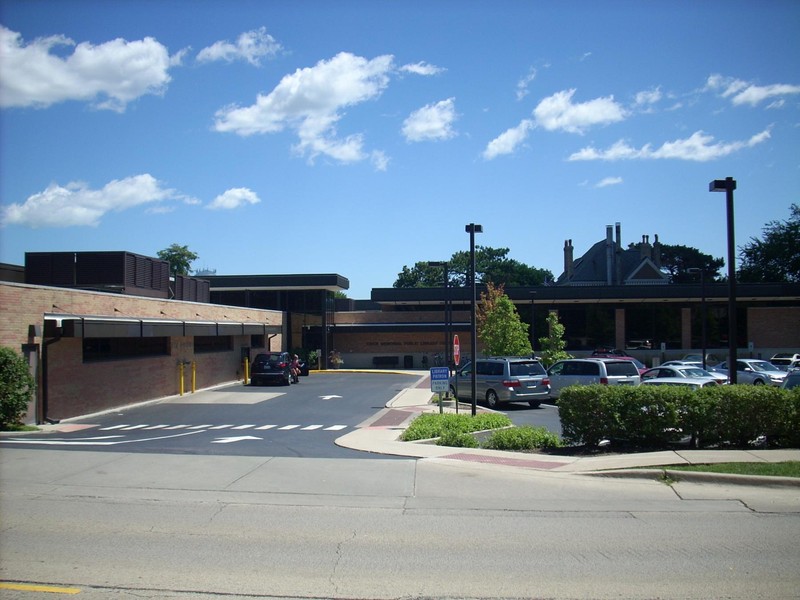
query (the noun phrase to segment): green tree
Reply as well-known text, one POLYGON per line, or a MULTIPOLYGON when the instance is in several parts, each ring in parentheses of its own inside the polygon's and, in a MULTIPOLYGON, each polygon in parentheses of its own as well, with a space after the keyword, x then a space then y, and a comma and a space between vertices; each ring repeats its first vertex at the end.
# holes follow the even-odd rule
POLYGON ((561 360, 573 357, 565 351, 566 343, 564 339, 565 327, 559 321, 557 314, 554 312, 550 312, 547 317, 548 331, 548 335, 538 339, 541 346, 541 356, 543 365, 547 368, 559 360, 561 360))
POLYGON ((198 255, 188 249, 188 246, 182 246, 175 243, 168 247, 168 248, 158 251, 157 255, 159 259, 169 262, 170 266, 170 273, 173 275, 189 275, 191 271, 191 266, 192 262, 198 259, 198 255))
MULTIPOLYGON (((519 287, 539 285, 554 279, 552 272, 546 269, 535 268, 508 257, 509 249, 476 246, 476 281, 509 287, 519 287)), ((392 287, 399 288, 428 287, 440 287, 443 283, 442 267, 430 267, 427 262, 418 262, 411 268, 405 266, 392 287)), ((466 287, 469 283, 468 279, 470 270, 470 252, 460 251, 453 254, 448 263, 450 284, 455 287, 466 287)))
MULTIPOLYGON (((670 283, 692 283, 698 281, 699 276, 695 273, 690 273, 688 269, 703 269, 707 281, 721 280, 720 270, 725 264, 724 258, 716 258, 702 252, 695 248, 682 245, 675 245, 661 244, 661 260, 662 268, 669 273, 670 283)), ((636 248, 637 244, 631 244, 628 248, 636 248)))
POLYGON ((751 238, 749 242, 740 248, 740 257, 741 263, 737 278, 744 282, 800 282, 800 206, 792 204, 790 208, 790 218, 785 221, 770 221, 763 229, 763 239, 751 238))
POLYGON ((25 359, 10 348, 0 346, 0 429, 5 430, 21 423, 26 413, 28 404, 31 398, 35 383, 25 359))
POLYGON ((492 283, 488 283, 486 291, 481 293, 481 300, 476 310, 476 323, 479 337, 483 344, 485 353, 490 356, 530 356, 532 351, 528 335, 528 325, 522 322, 513 303, 504 292, 502 285, 495 287, 492 283))

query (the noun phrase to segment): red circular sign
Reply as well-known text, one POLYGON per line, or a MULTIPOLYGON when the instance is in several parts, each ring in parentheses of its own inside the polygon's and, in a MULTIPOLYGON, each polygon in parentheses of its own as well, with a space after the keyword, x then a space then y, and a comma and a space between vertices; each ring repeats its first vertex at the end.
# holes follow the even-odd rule
POLYGON ((460 355, 461 357, 460 349, 460 345, 459 336, 456 334, 453 339, 453 357, 455 365, 458 366, 460 363, 460 355))

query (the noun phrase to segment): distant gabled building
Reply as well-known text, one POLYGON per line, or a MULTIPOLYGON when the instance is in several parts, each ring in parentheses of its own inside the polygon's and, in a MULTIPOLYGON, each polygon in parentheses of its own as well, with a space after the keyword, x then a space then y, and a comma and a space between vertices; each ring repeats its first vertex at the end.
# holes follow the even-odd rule
POLYGON ((614 239, 612 226, 608 225, 606 231, 606 239, 596 243, 582 256, 576 260, 573 259, 574 248, 571 240, 566 240, 564 247, 564 271, 555 283, 559 286, 566 286, 663 285, 670 283, 668 277, 661 269, 661 245, 656 234, 654 238, 654 244, 650 244, 649 236, 643 236, 641 242, 633 248, 623 248, 621 240, 621 224, 616 222, 616 240, 614 239))

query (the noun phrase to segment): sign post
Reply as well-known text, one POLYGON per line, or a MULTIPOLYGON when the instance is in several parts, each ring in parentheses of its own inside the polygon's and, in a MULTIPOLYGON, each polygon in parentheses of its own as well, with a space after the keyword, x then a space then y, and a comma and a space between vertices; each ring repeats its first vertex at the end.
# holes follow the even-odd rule
POLYGON ((453 338, 453 359, 455 367, 455 378, 456 386, 455 384, 456 393, 454 396, 454 401, 456 413, 457 415, 459 411, 459 407, 457 394, 458 388, 458 368, 457 368, 460 364, 461 353, 460 346, 460 342, 458 334, 455 334, 453 338))
POLYGON ((440 413, 443 413, 442 393, 449 391, 449 367, 434 367, 430 369, 431 388, 431 392, 435 392, 439 394, 439 401, 440 413))

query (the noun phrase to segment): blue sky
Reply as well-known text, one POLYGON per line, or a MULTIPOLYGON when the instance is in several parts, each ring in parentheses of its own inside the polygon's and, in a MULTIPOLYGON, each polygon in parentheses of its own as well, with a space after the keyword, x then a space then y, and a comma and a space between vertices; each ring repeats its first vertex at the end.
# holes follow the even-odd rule
POLYGON ((741 247, 769 221, 788 219, 790 205, 800 201, 800 3, 793 1, 592 2, 454 1, 161 1, 1 0, 0 11, 0 262, 23 264, 25 251, 125 250, 150 256, 176 242, 200 255, 194 266, 228 274, 339 273, 350 280, 349 297, 368 298, 373 287, 390 287, 405 264, 444 259, 469 246, 466 223, 483 225, 477 244, 509 248, 511 259, 561 274, 564 240, 572 239, 576 258, 605 236, 605 227, 620 221, 624 245, 657 235, 662 243, 690 245, 716 257, 726 257, 725 195, 708 193, 708 182, 730 176, 736 178, 736 243, 741 247))

